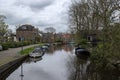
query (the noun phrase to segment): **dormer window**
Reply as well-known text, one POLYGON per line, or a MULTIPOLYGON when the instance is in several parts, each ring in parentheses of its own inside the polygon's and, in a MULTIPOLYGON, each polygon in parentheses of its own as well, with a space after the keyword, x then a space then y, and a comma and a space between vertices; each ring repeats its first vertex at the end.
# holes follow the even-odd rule
POLYGON ((22 29, 25 30, 28 28, 25 26, 23 26, 22 29))

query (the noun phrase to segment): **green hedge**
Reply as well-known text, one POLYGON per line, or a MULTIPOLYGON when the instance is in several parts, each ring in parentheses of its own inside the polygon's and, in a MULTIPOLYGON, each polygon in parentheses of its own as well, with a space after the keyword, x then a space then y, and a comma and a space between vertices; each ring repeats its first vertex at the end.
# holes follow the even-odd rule
POLYGON ((3 50, 7 50, 9 47, 9 43, 3 43, 1 44, 3 48, 3 50))
POLYGON ((87 40, 85 39, 81 39, 79 42, 79 44, 86 45, 87 44, 87 40))
POLYGON ((7 50, 9 48, 17 48, 18 47, 30 45, 32 43, 28 42, 24 41, 25 42, 13 42, 1 43, 1 44, 3 48, 3 50, 7 50))

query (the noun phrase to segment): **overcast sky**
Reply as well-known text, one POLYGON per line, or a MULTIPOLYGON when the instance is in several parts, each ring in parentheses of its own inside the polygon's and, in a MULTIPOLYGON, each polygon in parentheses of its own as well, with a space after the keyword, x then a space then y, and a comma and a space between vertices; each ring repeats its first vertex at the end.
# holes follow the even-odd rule
POLYGON ((19 24, 30 24, 34 26, 39 27, 40 30, 44 30, 47 27, 53 27, 55 28, 57 32, 62 32, 67 30, 68 26, 68 13, 67 15, 68 8, 70 4, 70 1, 72 0, 0 0, 0 14, 2 14, 6 16, 7 17, 6 22, 10 27, 11 29, 15 29, 15 26, 19 24))

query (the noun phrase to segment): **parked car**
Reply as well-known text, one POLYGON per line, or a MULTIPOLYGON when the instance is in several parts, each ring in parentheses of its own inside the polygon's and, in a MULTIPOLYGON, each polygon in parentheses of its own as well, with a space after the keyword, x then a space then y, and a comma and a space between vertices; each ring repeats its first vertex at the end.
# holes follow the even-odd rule
POLYGON ((3 48, 1 44, 0 47, 0 51, 4 49, 3 48))

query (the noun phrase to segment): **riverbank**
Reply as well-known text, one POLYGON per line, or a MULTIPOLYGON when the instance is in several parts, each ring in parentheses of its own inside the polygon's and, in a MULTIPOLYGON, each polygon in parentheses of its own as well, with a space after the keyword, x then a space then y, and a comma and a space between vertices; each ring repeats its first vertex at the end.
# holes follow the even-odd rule
MULTIPOLYGON (((7 50, 3 51, 0 51, 0 68, 3 64, 4 65, 12 61, 20 58, 26 56, 24 55, 20 55, 19 53, 22 49, 22 47, 18 47, 20 48, 11 48, 7 50)), ((24 46, 23 49, 29 48, 32 47, 40 45, 38 44, 33 44, 35 45, 24 46)))
POLYGON ((26 56, 16 59, 4 65, 0 66, 0 80, 6 80, 6 79, 9 75, 10 74, 21 65, 21 64, 28 56, 26 54, 26 56))

